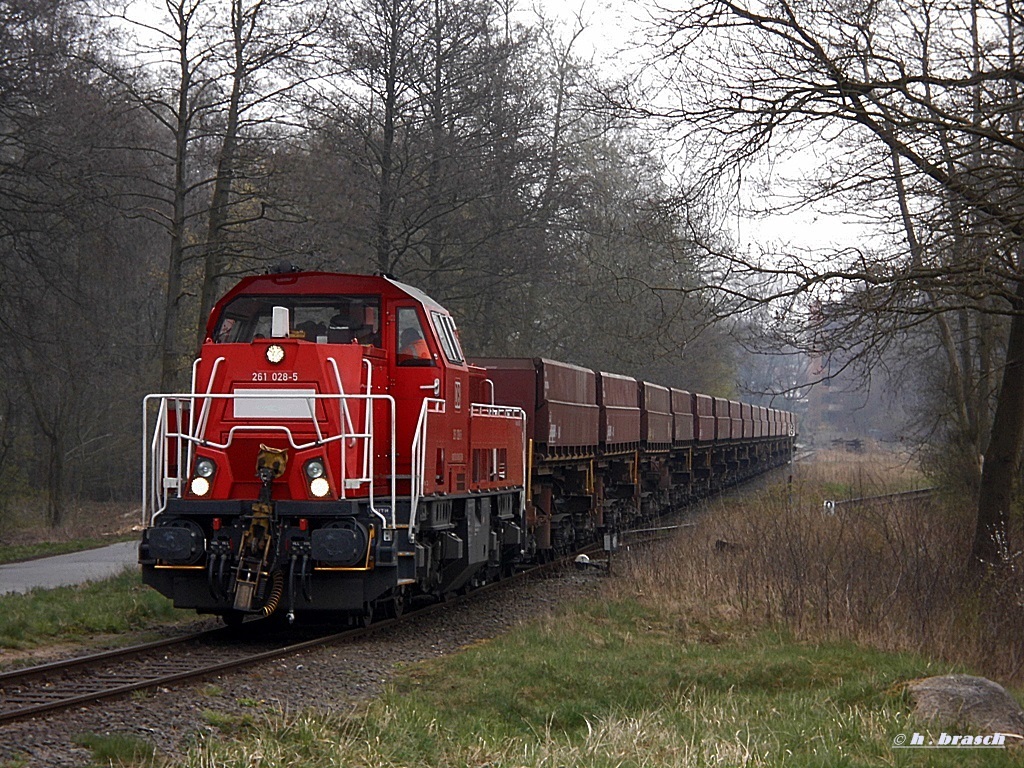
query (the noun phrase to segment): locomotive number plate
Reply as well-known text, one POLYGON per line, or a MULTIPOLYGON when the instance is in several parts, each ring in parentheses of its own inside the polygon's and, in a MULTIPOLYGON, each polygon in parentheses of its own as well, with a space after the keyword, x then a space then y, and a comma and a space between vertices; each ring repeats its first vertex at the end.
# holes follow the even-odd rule
POLYGON ((264 382, 268 381, 275 382, 295 382, 299 380, 299 374, 296 372, 270 371, 253 371, 251 381, 256 382, 264 382))

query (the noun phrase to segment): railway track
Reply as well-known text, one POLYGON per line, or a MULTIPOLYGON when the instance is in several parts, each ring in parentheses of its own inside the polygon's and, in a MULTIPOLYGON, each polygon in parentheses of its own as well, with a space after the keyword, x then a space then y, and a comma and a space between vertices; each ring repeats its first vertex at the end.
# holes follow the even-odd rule
POLYGON ((0 724, 90 703, 140 690, 212 676, 241 666, 279 657, 320 644, 340 639, 346 632, 296 643, 283 643, 268 648, 266 643, 256 652, 232 639, 231 629, 225 628, 191 634, 186 636, 0 673, 0 724))
MULTIPOLYGON (((239 629, 224 627, 183 636, 0 673, 0 724, 72 708, 146 689, 175 686, 185 682, 201 680, 240 668, 288 656, 311 649, 352 640, 374 633, 400 622, 416 619, 460 601, 517 583, 525 578, 534 578, 565 566, 578 552, 568 557, 548 563, 441 602, 431 603, 396 618, 381 620, 368 626, 321 634, 295 643, 293 630, 282 642, 262 641, 258 650, 240 639, 239 629)), ((596 547, 588 547, 579 552, 592 552, 596 547)), ((243 624, 248 627, 266 620, 243 624)))
POLYGON ((834 513, 837 508, 847 506, 851 507, 878 504, 900 503, 912 501, 924 501, 932 499, 937 493, 937 488, 931 487, 922 489, 838 500, 823 500, 823 508, 826 513, 834 513))

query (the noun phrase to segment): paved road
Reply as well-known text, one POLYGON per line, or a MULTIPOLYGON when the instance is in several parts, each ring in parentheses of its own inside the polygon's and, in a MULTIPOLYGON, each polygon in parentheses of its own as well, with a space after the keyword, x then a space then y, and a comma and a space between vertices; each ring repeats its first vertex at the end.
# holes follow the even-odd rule
POLYGON ((51 588, 82 583, 87 581, 104 579, 119 574, 127 567, 137 567, 138 542, 128 541, 94 549, 0 566, 0 594, 15 593, 24 593, 36 587, 51 588))

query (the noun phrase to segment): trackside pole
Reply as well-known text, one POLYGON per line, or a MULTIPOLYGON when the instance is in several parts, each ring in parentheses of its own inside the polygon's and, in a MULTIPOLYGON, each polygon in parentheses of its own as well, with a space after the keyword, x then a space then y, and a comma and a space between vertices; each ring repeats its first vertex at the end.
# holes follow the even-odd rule
POLYGON ((609 576, 612 575, 613 554, 618 550, 618 531, 606 532, 604 535, 604 549, 607 554, 607 571, 609 576))

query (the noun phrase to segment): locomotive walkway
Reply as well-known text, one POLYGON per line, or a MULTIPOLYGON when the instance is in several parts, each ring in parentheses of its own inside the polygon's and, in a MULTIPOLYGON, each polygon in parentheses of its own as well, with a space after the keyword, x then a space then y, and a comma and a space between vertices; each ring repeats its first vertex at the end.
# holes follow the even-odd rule
POLYGON ((127 567, 138 567, 138 541, 127 541, 99 548, 5 565, 0 565, 0 594, 25 593, 34 588, 51 588, 79 584, 88 581, 105 579, 120 573, 127 567))

